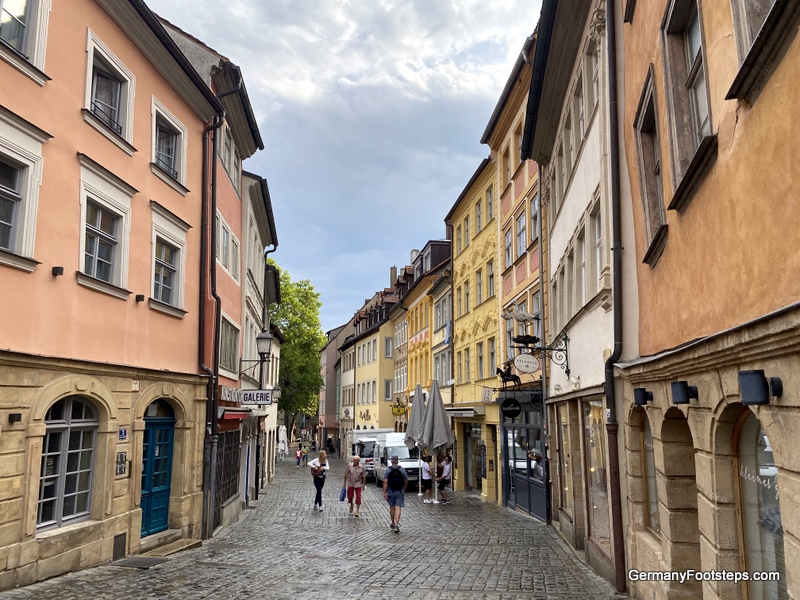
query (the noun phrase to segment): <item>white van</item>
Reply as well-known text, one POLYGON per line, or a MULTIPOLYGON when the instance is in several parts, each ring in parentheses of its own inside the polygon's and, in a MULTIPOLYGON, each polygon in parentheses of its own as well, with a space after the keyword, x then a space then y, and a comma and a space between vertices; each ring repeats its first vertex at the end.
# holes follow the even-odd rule
POLYGON ((382 434, 378 435, 375 442, 374 455, 375 459, 374 468, 375 477, 377 486, 382 486, 386 470, 390 464, 390 460, 393 455, 397 455, 399 459, 399 465, 405 469, 409 480, 409 488, 419 480, 419 456, 417 448, 409 449, 405 444, 405 432, 382 434))
POLYGON ((379 434, 394 431, 390 429, 378 429, 368 430, 352 430, 347 433, 347 459, 349 463, 354 455, 358 455, 361 459, 361 464, 364 466, 367 480, 374 477, 374 448, 376 439, 379 434))

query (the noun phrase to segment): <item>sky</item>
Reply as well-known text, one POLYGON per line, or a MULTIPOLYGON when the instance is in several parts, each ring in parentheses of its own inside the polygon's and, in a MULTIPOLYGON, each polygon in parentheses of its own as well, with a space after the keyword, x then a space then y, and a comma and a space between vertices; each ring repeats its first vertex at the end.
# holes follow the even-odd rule
POLYGON ((421 249, 429 240, 446 238, 444 218, 490 149, 479 142, 526 38, 535 31, 542 0, 231 0, 221 5, 215 0, 148 0, 149 8, 206 44, 240 66, 266 149, 245 160, 244 169, 268 179, 279 244, 272 258, 296 280, 309 279, 321 298, 321 326, 326 332, 347 323, 374 293, 392 285, 389 268, 408 264, 412 249, 421 249))

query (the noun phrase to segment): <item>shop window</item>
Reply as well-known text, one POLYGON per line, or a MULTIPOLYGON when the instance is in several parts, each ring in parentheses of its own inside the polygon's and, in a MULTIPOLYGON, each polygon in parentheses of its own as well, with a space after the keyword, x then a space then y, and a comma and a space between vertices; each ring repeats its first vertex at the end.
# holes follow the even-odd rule
POLYGON ((776 598, 788 598, 786 583, 786 571, 784 553, 784 531, 782 524, 776 465, 769 440, 755 415, 749 411, 742 423, 738 438, 738 452, 739 512, 741 519, 745 567, 749 573, 762 572, 779 573, 780 581, 748 581, 748 600, 764 600, 776 598))
POLYGON ((572 481, 571 438, 570 425, 568 411, 568 405, 563 403, 558 405, 557 409, 558 429, 559 476, 560 488, 560 505, 562 510, 566 513, 571 516, 574 510, 574 492, 571 485, 572 481))
POLYGON ((606 474, 606 457, 603 400, 594 400, 583 403, 584 452, 585 456, 586 482, 588 497, 589 535, 607 555, 611 556, 610 537, 610 526, 607 481, 606 474))

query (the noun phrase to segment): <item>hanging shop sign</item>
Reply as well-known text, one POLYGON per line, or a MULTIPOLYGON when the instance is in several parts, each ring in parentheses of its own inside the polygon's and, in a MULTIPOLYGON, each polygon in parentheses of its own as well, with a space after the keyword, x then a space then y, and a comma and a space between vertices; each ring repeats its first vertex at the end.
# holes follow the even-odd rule
POLYGON ((517 370, 523 373, 534 373, 539 370, 540 366, 539 360, 531 354, 519 354, 514 359, 514 365, 517 370))
POLYGON ((511 419, 513 419, 519 416, 521 412, 521 405, 516 399, 512 398, 508 398, 502 402, 501 407, 501 411, 504 417, 511 419))

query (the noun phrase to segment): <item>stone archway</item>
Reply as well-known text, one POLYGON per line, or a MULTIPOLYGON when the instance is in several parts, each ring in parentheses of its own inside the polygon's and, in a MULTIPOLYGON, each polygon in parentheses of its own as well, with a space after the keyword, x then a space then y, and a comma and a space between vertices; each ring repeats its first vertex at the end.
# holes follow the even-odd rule
MULTIPOLYGON (((657 466, 664 478, 663 484, 664 494, 662 499, 661 515, 662 549, 664 561, 670 571, 680 571, 697 568, 701 563, 698 512, 698 496, 695 460, 695 447, 692 434, 685 415, 679 408, 672 407, 665 413, 661 428, 661 462, 657 466)), ((694 581, 683 584, 681 588, 696 588, 697 596, 701 595, 701 582, 694 581)))

